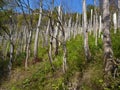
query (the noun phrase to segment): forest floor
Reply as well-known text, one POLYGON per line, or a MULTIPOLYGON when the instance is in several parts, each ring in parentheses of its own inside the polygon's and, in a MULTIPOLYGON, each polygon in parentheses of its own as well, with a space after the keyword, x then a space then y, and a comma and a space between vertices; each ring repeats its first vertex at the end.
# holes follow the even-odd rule
MULTIPOLYGON (((83 37, 79 35, 74 39, 73 37, 70 41, 67 42, 67 61, 68 69, 66 73, 64 74, 62 71, 62 49, 60 46, 59 52, 60 52, 58 56, 54 57, 54 61, 53 62, 55 69, 54 73, 52 70, 48 59, 47 51, 48 50, 41 47, 38 51, 39 51, 39 58, 43 59, 35 64, 32 63, 32 60, 34 59, 30 58, 29 62, 29 68, 26 70, 24 70, 23 64, 19 67, 14 67, 14 70, 13 68, 11 78, 12 79, 3 81, 1 86, 0 89, 1 90, 120 90, 119 85, 120 82, 117 82, 117 89, 115 89, 116 87, 116 82, 113 83, 111 89, 105 88, 104 89, 103 74, 103 56, 102 39, 100 38, 98 38, 98 44, 99 45, 95 46, 95 39, 93 36, 89 36, 89 41, 90 49, 92 56, 90 63, 86 63, 85 57, 84 54, 83 41, 83 37)), ((119 41, 120 37, 120 33, 117 33, 116 35, 112 33, 113 49, 115 57, 119 58, 120 56, 120 45, 119 41)))

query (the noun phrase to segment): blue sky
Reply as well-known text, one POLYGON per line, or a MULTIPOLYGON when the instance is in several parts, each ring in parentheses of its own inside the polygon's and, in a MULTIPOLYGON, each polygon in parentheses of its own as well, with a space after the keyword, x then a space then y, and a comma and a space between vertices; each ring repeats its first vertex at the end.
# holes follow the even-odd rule
MULTIPOLYGON (((68 6, 71 12, 77 12, 81 13, 82 11, 82 0, 55 0, 55 5, 59 5, 60 1, 64 2, 63 3, 64 5, 64 3, 68 4, 68 6)), ((93 4, 93 0, 86 0, 87 6, 89 4, 93 4)))
MULTIPOLYGON (((61 2, 63 6, 64 5, 67 12, 77 12, 81 13, 82 11, 82 0, 54 0, 55 2, 55 6, 61 5, 60 4, 61 2)), ((39 6, 38 2, 40 1, 37 0, 30 0, 31 6, 35 8, 39 6)), ((51 0, 43 0, 44 6, 44 8, 48 8, 48 5, 51 0)), ((93 0, 86 0, 87 6, 89 4, 93 4, 93 0)))

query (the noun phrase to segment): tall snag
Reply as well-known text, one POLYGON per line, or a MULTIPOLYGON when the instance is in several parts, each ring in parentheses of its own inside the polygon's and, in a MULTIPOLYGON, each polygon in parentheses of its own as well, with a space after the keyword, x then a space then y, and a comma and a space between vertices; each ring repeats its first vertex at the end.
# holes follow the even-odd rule
POLYGON ((37 57, 38 53, 38 42, 39 34, 39 30, 41 22, 42 14, 42 0, 40 1, 40 5, 39 18, 37 28, 36 33, 34 45, 34 61, 37 57))
POLYGON ((114 66, 113 60, 113 56, 112 45, 110 35, 110 30, 109 32, 110 28, 110 17, 109 4, 109 0, 103 0, 103 40, 104 54, 104 62, 105 68, 104 66, 105 75, 111 76, 110 75, 112 74, 113 64, 114 66))
POLYGON ((90 61, 91 55, 89 48, 88 41, 88 33, 87 24, 87 20, 86 7, 86 0, 83 0, 83 25, 84 39, 84 49, 87 62, 90 61))
POLYGON ((50 23, 50 30, 49 28, 50 32, 49 30, 50 34, 49 32, 50 37, 50 41, 49 50, 48 54, 50 63, 53 71, 55 70, 53 63, 52 51, 53 43, 53 37, 54 29, 53 20, 52 16, 54 7, 54 0, 52 0, 52 5, 50 6, 52 6, 49 19, 50 21, 49 25, 50 23))
POLYGON ((120 30, 120 0, 118 0, 118 27, 120 30))

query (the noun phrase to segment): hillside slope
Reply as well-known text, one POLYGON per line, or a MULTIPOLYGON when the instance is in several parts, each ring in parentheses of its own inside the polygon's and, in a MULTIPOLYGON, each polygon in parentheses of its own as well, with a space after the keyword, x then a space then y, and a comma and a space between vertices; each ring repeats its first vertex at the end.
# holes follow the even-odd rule
MULTIPOLYGON (((11 71, 13 72, 12 75, 11 79, 3 82, 0 90, 104 90, 102 89, 109 90, 119 90, 120 88, 120 82, 119 77, 114 80, 111 83, 112 87, 111 85, 110 89, 104 87, 103 76, 103 56, 102 41, 100 37, 98 40, 98 46, 95 46, 95 39, 93 36, 89 36, 89 41, 90 49, 92 56, 91 62, 90 63, 86 63, 84 53, 83 41, 83 37, 80 35, 78 35, 75 39, 71 39, 71 40, 67 42, 67 59, 68 71, 64 74, 63 75, 62 68, 62 50, 60 47, 59 52, 60 52, 58 56, 56 57, 54 57, 54 59, 53 63, 55 67, 55 71, 53 72, 51 69, 51 67, 48 58, 47 51, 48 50, 41 47, 39 49, 39 58, 41 58, 40 61, 35 64, 30 63, 29 66, 29 68, 26 72, 22 66, 15 68, 11 71)), ((115 34, 111 33, 114 55, 117 59, 118 58, 120 57, 120 41, 119 43, 120 37, 120 33, 115 34)), ((31 62, 32 58, 32 56, 30 60, 31 62)))

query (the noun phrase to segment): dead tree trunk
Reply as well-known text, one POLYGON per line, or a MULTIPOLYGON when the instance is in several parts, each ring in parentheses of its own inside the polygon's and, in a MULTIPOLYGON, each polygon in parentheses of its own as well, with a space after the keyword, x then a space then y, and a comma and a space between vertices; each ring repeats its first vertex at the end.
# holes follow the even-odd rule
POLYGON ((45 46, 48 46, 48 39, 50 26, 50 19, 48 22, 47 29, 45 35, 46 35, 45 40, 45 46))
POLYGON ((86 7, 86 0, 83 0, 83 25, 84 39, 84 49, 87 62, 90 60, 91 56, 88 43, 88 35, 87 24, 87 20, 86 7))
POLYGON ((52 6, 51 4, 52 7, 50 17, 49 16, 50 22, 50 43, 49 50, 48 54, 50 63, 53 71, 55 70, 54 66, 52 62, 53 62, 52 52, 53 40, 53 35, 54 31, 53 20, 52 16, 54 7, 54 0, 52 0, 52 6))
POLYGON ((102 27, 102 23, 101 16, 99 16, 99 39, 101 37, 102 27))
POLYGON ((27 44, 26 50, 26 54, 25 65, 25 69, 29 68, 28 67, 28 61, 30 54, 30 46, 32 35, 32 31, 30 29, 29 34, 27 44))
POLYGON ((120 30, 120 0, 118 0, 118 27, 120 30))
POLYGON ((91 9, 91 16, 90 27, 90 35, 91 35, 93 28, 93 9, 91 9))
POLYGON ((115 13, 113 14, 113 18, 114 30, 114 34, 118 33, 117 32, 117 14, 115 13))
POLYGON ((110 30, 109 32, 110 28, 110 17, 109 4, 109 0, 103 0, 103 27, 104 25, 103 32, 103 39, 104 53, 104 62, 105 68, 104 66, 105 75, 109 75, 108 76, 112 74, 113 64, 114 64, 113 61, 113 56, 112 45, 110 35, 110 30))
POLYGON ((8 66, 9 76, 11 76, 11 72, 13 60, 13 58, 14 46, 12 41, 13 39, 11 35, 10 36, 10 58, 8 66))
POLYGON ((38 56, 38 42, 39 34, 39 30, 41 22, 42 14, 42 0, 41 0, 40 5, 40 7, 39 18, 36 32, 34 47, 34 61, 38 56))

